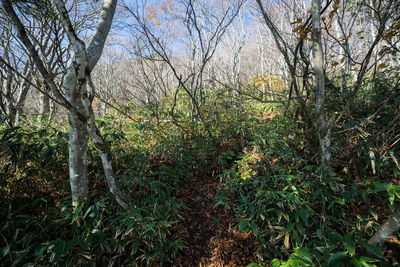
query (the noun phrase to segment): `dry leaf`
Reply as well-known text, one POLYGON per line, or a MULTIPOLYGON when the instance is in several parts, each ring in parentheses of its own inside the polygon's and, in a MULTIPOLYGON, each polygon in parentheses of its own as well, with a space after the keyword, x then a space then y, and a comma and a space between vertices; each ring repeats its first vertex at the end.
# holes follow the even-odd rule
POLYGON ((289 233, 286 233, 284 240, 284 245, 286 249, 289 249, 290 245, 289 240, 289 233))

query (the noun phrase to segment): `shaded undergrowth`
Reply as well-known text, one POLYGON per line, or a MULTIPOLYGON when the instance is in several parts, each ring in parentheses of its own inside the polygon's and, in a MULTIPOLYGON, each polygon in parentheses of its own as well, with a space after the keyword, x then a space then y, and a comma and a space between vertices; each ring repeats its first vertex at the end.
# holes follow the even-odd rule
MULTIPOLYGON (((131 203, 129 211, 120 210, 107 193, 97 153, 90 144, 88 159, 92 193, 87 208, 80 207, 75 210, 70 206, 67 160, 67 132, 38 125, 0 129, 1 219, 0 257, 2 266, 26 266, 37 265, 83 266, 94 262, 100 265, 175 266, 243 266, 247 265, 298 266, 388 266, 397 264, 399 245, 396 235, 380 250, 365 243, 398 203, 400 192, 396 162, 390 157, 398 158, 398 150, 389 151, 387 158, 375 159, 371 154, 374 140, 356 140, 348 130, 349 138, 333 137, 343 145, 334 151, 336 177, 325 177, 319 169, 317 153, 303 124, 287 116, 258 112, 249 108, 248 112, 233 114, 219 114, 219 125, 211 125, 212 137, 203 129, 191 130, 191 122, 184 126, 161 122, 161 118, 133 122, 111 117, 99 118, 98 123, 107 140, 111 143, 118 183, 131 203)), ((353 127, 349 124, 340 127, 353 127)))

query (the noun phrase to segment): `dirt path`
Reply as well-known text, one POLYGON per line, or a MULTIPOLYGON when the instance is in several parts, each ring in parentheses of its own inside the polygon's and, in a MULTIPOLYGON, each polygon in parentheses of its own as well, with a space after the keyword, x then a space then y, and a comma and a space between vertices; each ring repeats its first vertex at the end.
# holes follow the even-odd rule
POLYGON ((215 203, 214 199, 219 187, 219 182, 212 178, 193 178, 185 184, 178 196, 181 198, 187 207, 183 215, 183 219, 175 225, 172 236, 175 238, 181 238, 187 246, 182 256, 175 261, 174 266, 246 266, 255 260, 253 256, 256 247, 252 237, 248 234, 239 233, 234 227, 236 224, 234 214, 227 212, 222 206, 218 207, 214 207, 215 203))

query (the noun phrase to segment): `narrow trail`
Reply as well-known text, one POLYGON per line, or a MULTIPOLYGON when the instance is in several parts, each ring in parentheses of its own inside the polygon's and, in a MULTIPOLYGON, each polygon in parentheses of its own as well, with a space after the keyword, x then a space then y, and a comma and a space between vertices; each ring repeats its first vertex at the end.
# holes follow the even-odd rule
POLYGON ((250 234, 239 233, 234 227, 236 224, 235 215, 227 211, 221 206, 215 207, 215 199, 220 183, 214 178, 200 178, 196 177, 187 182, 183 187, 178 196, 184 203, 187 207, 183 215, 183 219, 177 223, 173 229, 172 234, 173 238, 181 238, 187 246, 180 257, 175 262, 172 266, 216 266, 246 266, 252 262, 256 261, 253 257, 256 245, 250 234))

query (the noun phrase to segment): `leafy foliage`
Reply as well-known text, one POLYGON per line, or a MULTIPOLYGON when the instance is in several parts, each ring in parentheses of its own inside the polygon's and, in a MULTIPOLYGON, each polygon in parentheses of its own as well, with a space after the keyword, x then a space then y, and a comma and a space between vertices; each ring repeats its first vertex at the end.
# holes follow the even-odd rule
POLYGON ((318 166, 311 160, 300 157, 302 153, 291 139, 284 140, 280 132, 290 133, 279 129, 286 128, 285 123, 276 128, 278 118, 270 122, 271 128, 265 127, 253 133, 252 141, 232 167, 219 175, 224 182, 219 193, 217 205, 223 205, 234 210, 239 220, 237 227, 239 231, 251 232, 260 242, 257 254, 264 260, 274 258, 271 266, 314 266, 367 265, 379 262, 384 266, 390 266, 380 250, 364 242, 366 232, 372 233, 378 219, 377 208, 387 205, 392 210, 398 197, 400 187, 390 184, 385 184, 368 180, 354 184, 340 177, 331 178, 320 176, 318 166), (367 257, 358 256, 365 250, 373 255, 367 257), (387 195, 375 193, 387 191, 387 195), (375 198, 372 205, 371 196, 375 198))

